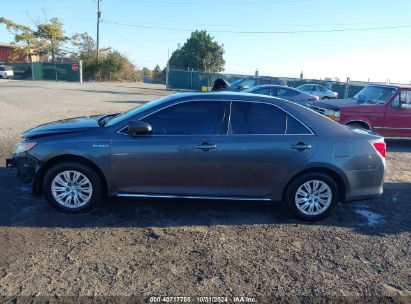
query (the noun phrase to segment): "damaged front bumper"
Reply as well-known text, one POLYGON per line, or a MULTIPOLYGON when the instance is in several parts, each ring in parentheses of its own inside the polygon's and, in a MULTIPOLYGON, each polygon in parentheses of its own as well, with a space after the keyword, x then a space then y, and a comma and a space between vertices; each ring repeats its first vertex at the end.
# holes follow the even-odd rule
POLYGON ((17 174, 18 178, 25 182, 31 182, 35 179, 36 175, 39 170, 41 166, 41 162, 29 154, 25 152, 23 153, 13 154, 6 158, 6 168, 17 168, 17 174))

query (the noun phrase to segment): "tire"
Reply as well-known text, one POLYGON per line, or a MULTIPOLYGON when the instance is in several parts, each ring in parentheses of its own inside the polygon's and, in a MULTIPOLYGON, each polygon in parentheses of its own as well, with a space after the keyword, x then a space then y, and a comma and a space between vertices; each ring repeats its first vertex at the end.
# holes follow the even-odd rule
POLYGON ((329 175, 322 173, 308 173, 294 179, 289 185, 286 191, 285 198, 285 203, 288 209, 296 218, 304 221, 313 222, 318 221, 328 216, 331 211, 335 208, 339 200, 339 191, 336 183, 329 175), (319 195, 310 194, 308 198, 300 195, 305 192, 308 192, 304 185, 309 182, 310 183, 310 187, 313 188, 317 185, 317 191, 319 195), (313 207, 313 212, 310 212, 311 204, 313 207), (320 192, 321 188, 324 190, 320 192), (298 200, 300 204, 297 203, 298 200))
POLYGON ((330 98, 326 96, 321 99, 323 100, 329 100, 330 98))
POLYGON ((46 173, 43 180, 43 192, 48 203, 57 210, 67 213, 76 213, 87 210, 95 206, 101 200, 102 194, 102 183, 97 173, 91 168, 80 163, 72 162, 63 162, 51 167, 46 173))

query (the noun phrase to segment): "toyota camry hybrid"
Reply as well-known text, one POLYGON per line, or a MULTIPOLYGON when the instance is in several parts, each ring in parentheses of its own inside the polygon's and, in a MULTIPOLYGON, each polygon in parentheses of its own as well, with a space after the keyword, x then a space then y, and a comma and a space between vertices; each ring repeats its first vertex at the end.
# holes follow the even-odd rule
POLYGON ((385 170, 385 157, 386 149, 384 138, 363 130, 355 130, 337 123, 309 109, 285 100, 266 96, 241 93, 185 93, 165 97, 133 109, 125 113, 67 119, 39 126, 22 134, 23 140, 6 160, 7 167, 15 167, 20 178, 31 183, 34 196, 44 194, 47 200, 53 207, 66 212, 79 212, 94 206, 106 195, 121 197, 136 197, 175 198, 265 201, 283 202, 295 217, 307 221, 314 221, 326 217, 338 203, 379 197, 382 193, 385 170))

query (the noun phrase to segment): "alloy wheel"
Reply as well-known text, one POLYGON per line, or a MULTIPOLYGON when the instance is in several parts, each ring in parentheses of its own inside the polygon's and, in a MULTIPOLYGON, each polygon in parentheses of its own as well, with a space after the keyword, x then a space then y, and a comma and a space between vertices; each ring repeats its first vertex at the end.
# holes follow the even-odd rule
POLYGON ((88 203, 92 199, 93 189, 91 182, 85 175, 80 172, 73 170, 68 170, 58 173, 54 178, 51 184, 51 191, 53 196, 57 203, 66 208, 74 209, 82 207, 88 203))
POLYGON ((297 190, 295 196, 295 203, 299 211, 305 215, 312 216, 321 214, 327 210, 331 204, 332 200, 332 192, 330 186, 326 183, 322 181, 318 180, 310 180, 301 185, 297 190))

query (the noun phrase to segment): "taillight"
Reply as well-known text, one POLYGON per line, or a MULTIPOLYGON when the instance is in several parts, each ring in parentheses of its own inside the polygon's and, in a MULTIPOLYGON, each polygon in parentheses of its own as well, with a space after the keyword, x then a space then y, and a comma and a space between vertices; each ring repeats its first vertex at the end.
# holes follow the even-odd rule
POLYGON ((317 97, 312 97, 307 100, 311 101, 317 101, 320 99, 317 97))
POLYGON ((378 151, 381 156, 385 158, 386 156, 386 143, 384 142, 378 142, 373 144, 374 148, 378 151))

